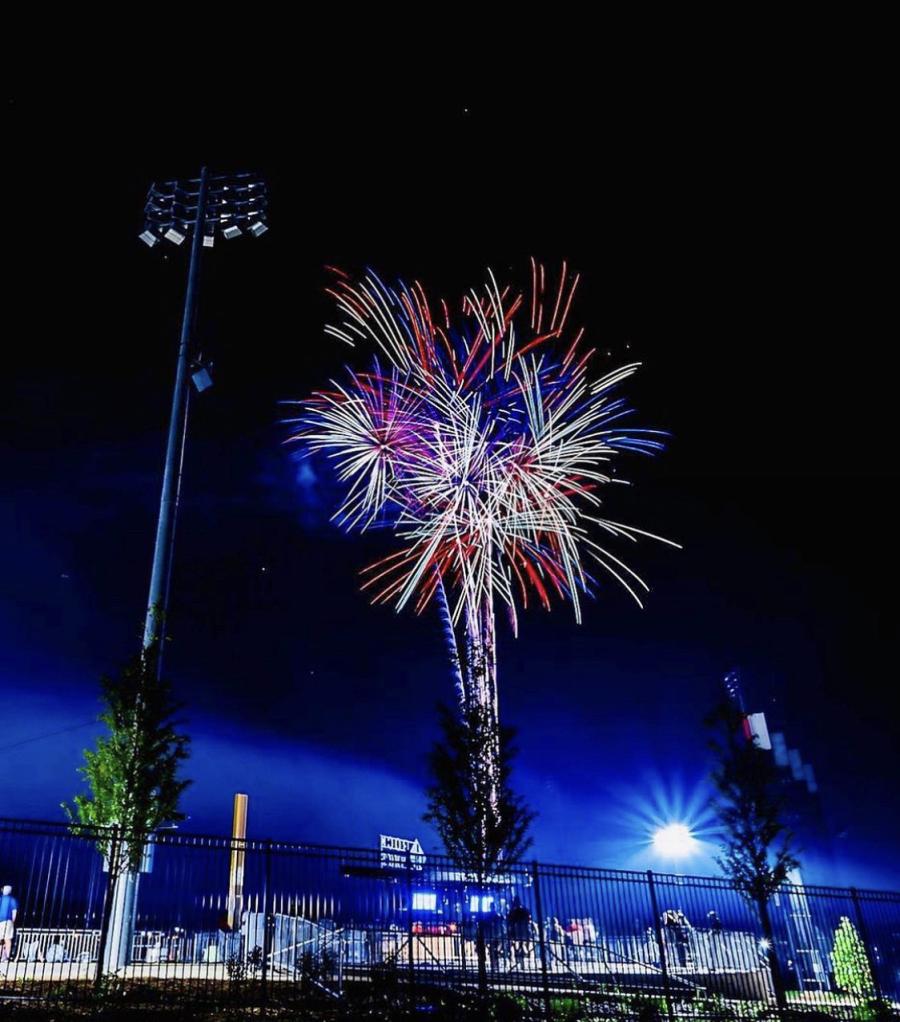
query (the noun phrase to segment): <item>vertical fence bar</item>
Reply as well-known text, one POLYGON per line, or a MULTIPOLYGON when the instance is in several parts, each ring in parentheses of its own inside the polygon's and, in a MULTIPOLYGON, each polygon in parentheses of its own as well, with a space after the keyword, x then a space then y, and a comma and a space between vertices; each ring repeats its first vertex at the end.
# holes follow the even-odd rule
POLYGON ((769 900, 759 900, 756 905, 766 945, 766 955, 771 974, 776 1002, 779 1012, 783 1012, 787 1006, 787 999, 783 975, 778 955, 777 942, 772 921, 769 900))
POLYGON ((856 888, 851 886, 850 893, 861 937, 865 949, 866 957, 873 980, 876 996, 880 1002, 884 998, 877 967, 872 948, 872 944, 869 935, 856 888))
MULTIPOLYGON (((248 1009, 269 1009, 292 994, 290 980, 307 954, 329 997, 373 979, 372 966, 392 954, 409 1007, 443 984, 472 992, 472 954, 465 953, 471 925, 445 926, 481 917, 483 888, 474 895, 466 877, 441 856, 399 859, 386 884, 377 854, 368 850, 299 846, 270 841, 252 842, 252 896, 242 952, 240 932, 214 929, 227 902, 229 838, 158 834, 141 880, 142 903, 135 934, 133 966, 116 978, 137 1007, 163 996, 174 1005, 198 997, 222 1005, 240 993, 248 1009), (437 908, 417 897, 422 880, 437 891, 437 908), (230 984, 229 955, 241 974, 230 984), (479 902, 471 913, 462 900, 471 895, 479 902)), ((743 1018, 773 1006, 766 959, 759 946, 759 924, 738 892, 725 880, 542 865, 533 861, 512 871, 506 899, 529 894, 533 925, 530 949, 510 924, 490 977, 495 989, 527 997, 534 1016, 549 1019, 560 1010, 554 997, 565 994, 614 1015, 629 1012, 634 997, 665 990, 669 1022, 691 1007, 698 1017, 714 1007, 699 1000, 719 992, 743 1018), (688 938, 667 926, 662 904, 682 906, 697 926, 687 926, 688 938), (557 914, 569 923, 565 934, 555 921, 557 914)), ((117 828, 100 829, 0 820, 0 869, 12 879, 22 907, 20 931, 2 984, 4 995, 70 1001, 102 992, 114 966, 115 890, 127 846, 136 836, 117 828)), ((793 970, 785 973, 800 1005, 846 1016, 898 998, 900 895, 843 888, 787 886, 772 903, 769 929, 793 970), (867 964, 872 976, 857 993, 837 988, 826 972, 836 927, 845 919, 854 922, 861 973, 867 964)), ((309 989, 305 973, 294 994, 304 997, 309 989)))
POLYGON ((663 982, 668 1017, 671 1022, 674 1018, 666 952, 661 923, 661 917, 656 892, 653 871, 648 869, 646 873, 654 925, 660 956, 660 964, 663 982))
POLYGON ((268 985, 269 959, 271 951, 271 930, 274 923, 274 918, 270 921, 271 874, 272 862, 272 839, 267 839, 264 843, 264 866, 262 900, 263 930, 263 947, 261 985, 261 992, 264 1005, 268 998, 268 985))
POLYGON ((408 953, 409 988, 409 997, 411 1007, 414 1002, 415 976, 414 937, 412 912, 413 894, 411 849, 407 848, 406 855, 407 923, 408 953))
POLYGON ((551 1003, 547 963, 547 951, 545 941, 545 924, 541 894, 538 863, 535 859, 532 866, 532 876, 534 892, 535 910, 537 920, 542 979, 542 985, 544 1001, 545 1015, 548 1020, 552 1019, 552 1007, 551 1003))

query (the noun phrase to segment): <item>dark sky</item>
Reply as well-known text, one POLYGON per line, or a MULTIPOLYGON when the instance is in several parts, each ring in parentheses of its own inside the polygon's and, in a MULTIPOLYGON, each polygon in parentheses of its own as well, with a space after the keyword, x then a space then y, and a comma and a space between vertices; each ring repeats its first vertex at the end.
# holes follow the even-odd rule
MULTIPOLYGON (((193 402, 170 618, 168 666, 195 736, 186 830, 226 830, 234 790, 249 791, 254 834, 371 845, 380 830, 434 839, 419 820, 436 701, 453 697, 436 620, 366 605, 357 574, 390 540, 344 536, 327 523, 336 489, 319 463, 305 472, 282 442, 278 400, 301 397, 340 369, 347 354, 326 336, 325 264, 418 278, 433 295, 453 296, 482 280, 486 265, 524 282, 530 255, 575 266, 584 278, 577 315, 608 366, 636 356, 645 366, 631 393, 644 422, 673 432, 667 454, 629 468, 636 487, 614 494, 617 517, 683 542, 683 553, 646 544, 631 559, 654 588, 644 612, 606 586, 577 627, 567 606, 524 615, 519 639, 500 634, 501 712, 520 729, 519 785, 538 809, 537 855, 600 865, 647 865, 650 821, 683 817, 703 828, 705 753, 701 720, 728 669, 739 666, 752 708, 765 708, 816 769, 836 832, 840 860, 817 878, 898 885, 900 834, 894 791, 900 760, 891 699, 896 677, 896 316, 888 314, 887 186, 877 67, 846 69, 777 54, 767 62, 721 60, 664 74, 553 81, 554 88, 412 86, 376 77, 311 88, 306 77, 229 74, 153 93, 130 78, 22 88, 7 106, 7 334, 0 448, 3 463, 0 682, 4 696, 0 814, 58 818, 96 712, 97 679, 136 650, 145 603, 186 253, 138 243, 144 193, 152 180, 194 174, 204 160, 218 169, 259 169, 271 189, 271 230, 263 239, 218 244, 204 259, 198 340, 215 363, 216 387, 193 402)), ((712 869, 706 849, 688 868, 712 869)))

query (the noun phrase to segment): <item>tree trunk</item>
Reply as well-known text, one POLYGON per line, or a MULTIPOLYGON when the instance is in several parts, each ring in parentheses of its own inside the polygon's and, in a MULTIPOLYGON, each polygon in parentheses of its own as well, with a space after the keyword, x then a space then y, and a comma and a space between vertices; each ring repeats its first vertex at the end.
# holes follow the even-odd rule
POLYGON ((484 999, 488 992, 487 958, 483 919, 479 918, 477 922, 476 937, 476 950, 478 973, 478 985, 479 995, 484 999))
POLYGON ((783 979, 777 956, 774 935, 769 912, 768 902, 761 899, 758 903, 758 908, 763 935, 767 945, 766 954, 769 967, 771 973, 776 1002, 778 1009, 783 1010, 787 1004, 783 979))

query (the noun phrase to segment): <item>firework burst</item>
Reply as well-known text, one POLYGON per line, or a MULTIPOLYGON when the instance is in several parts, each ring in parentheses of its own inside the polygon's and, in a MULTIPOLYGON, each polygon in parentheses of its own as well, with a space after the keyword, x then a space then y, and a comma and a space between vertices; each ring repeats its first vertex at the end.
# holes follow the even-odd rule
POLYGON ((565 265, 552 286, 543 267, 532 259, 529 295, 499 285, 490 270, 484 290, 467 293, 454 316, 445 302, 430 304, 420 284, 388 286, 371 270, 357 283, 338 270, 330 292, 337 304, 341 320, 326 331, 345 344, 371 346, 377 352, 369 371, 355 372, 305 401, 293 439, 327 455, 348 491, 334 518, 348 528, 390 527, 402 544, 399 550, 364 571, 364 585, 375 601, 423 609, 436 597, 445 602, 451 631, 461 620, 469 633, 485 633, 484 607, 492 618, 496 600, 506 605, 515 630, 518 608, 535 598, 548 609, 554 596, 570 602, 579 621, 582 596, 595 590, 595 573, 611 576, 640 604, 646 583, 600 539, 632 542, 647 537, 675 546, 671 541, 606 517, 602 512, 602 491, 615 482, 610 463, 623 452, 654 453, 662 449, 662 433, 626 425, 630 410, 617 390, 640 366, 634 362, 594 379, 589 372, 593 351, 582 349, 582 329, 570 336, 567 326, 579 279, 565 265))

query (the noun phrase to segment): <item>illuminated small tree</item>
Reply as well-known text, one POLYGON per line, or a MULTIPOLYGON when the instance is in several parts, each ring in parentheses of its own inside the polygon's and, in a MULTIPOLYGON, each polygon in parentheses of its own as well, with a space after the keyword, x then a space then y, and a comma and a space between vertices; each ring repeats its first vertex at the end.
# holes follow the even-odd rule
POLYGON ((179 732, 176 717, 179 707, 172 697, 170 685, 159 677, 156 650, 151 646, 126 665, 116 677, 101 678, 103 711, 99 717, 109 731, 97 740, 95 748, 84 750, 85 765, 79 770, 89 789, 89 793, 76 795, 71 806, 63 802, 63 808, 73 825, 100 829, 96 840, 105 860, 111 886, 104 904, 100 957, 103 972, 113 972, 127 963, 130 957, 139 875, 144 850, 154 831, 164 824, 185 819, 178 805, 190 781, 180 778, 179 769, 188 755, 189 738, 179 732))
POLYGON ((875 994, 875 987, 870 964, 864 944, 857 929, 848 917, 842 917, 835 932, 832 958, 836 985, 842 990, 862 998, 872 998, 875 994))
POLYGON ((792 836, 783 820, 783 803, 778 772, 771 754, 759 747, 756 739, 745 736, 743 714, 729 701, 724 701, 707 717, 706 724, 716 732, 710 746, 716 761, 711 777, 718 796, 712 801, 723 831, 721 852, 716 861, 736 888, 758 911, 778 1005, 784 1007, 786 1000, 775 949, 774 936, 769 910, 769 901, 800 863, 794 854, 792 836))
POLYGON ((91 793, 76 795, 71 806, 64 803, 63 807, 71 821, 94 827, 116 827, 125 835, 138 835, 141 840, 124 842, 126 863, 129 868, 138 868, 146 835, 164 824, 185 819, 179 808, 180 799, 191 782, 178 776, 181 765, 188 756, 189 738, 179 732, 175 717, 181 707, 173 701, 170 685, 157 677, 156 656, 148 649, 126 665, 116 677, 103 677, 101 681, 103 710, 100 717, 109 732, 97 740, 96 747, 84 751, 85 764, 79 770, 91 793))
POLYGON ((511 788, 509 782, 511 767, 516 751, 512 744, 514 733, 512 729, 499 726, 490 711, 476 704, 463 714, 457 714, 442 706, 440 711, 443 740, 435 744, 429 759, 432 783, 428 790, 428 809, 423 819, 436 827, 449 857, 457 866, 476 877, 480 883, 519 860, 532 843, 528 831, 535 815, 511 788), (484 749, 496 749, 496 755, 484 756, 484 749))
MULTIPOLYGON (((448 855, 458 867, 471 877, 480 887, 521 859, 533 842, 527 833, 536 815, 510 787, 511 766, 517 750, 512 745, 514 730, 499 725, 492 710, 476 703, 460 714, 440 707, 443 740, 435 744, 429 759, 432 783, 428 790, 428 808, 423 818, 437 830, 448 855)), ((483 925, 479 917, 476 939, 480 988, 484 993, 488 985, 483 925)))

